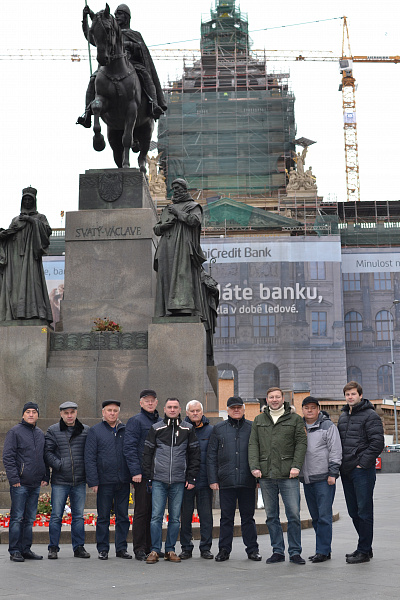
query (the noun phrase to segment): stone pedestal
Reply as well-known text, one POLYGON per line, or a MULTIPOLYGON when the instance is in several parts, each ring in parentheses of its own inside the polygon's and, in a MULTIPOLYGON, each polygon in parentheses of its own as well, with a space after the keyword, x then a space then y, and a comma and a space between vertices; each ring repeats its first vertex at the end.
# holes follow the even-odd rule
POLYGON ((205 404, 206 376, 206 337, 204 325, 195 318, 159 318, 149 325, 148 334, 148 352, 149 386, 157 391, 158 397, 163 405, 167 397, 176 397, 180 400, 183 414, 187 402, 195 398, 205 404))
POLYGON ((105 210, 125 208, 152 208, 154 211, 154 205, 150 193, 146 175, 134 168, 126 169, 116 169, 98 169, 88 170, 83 174, 80 175, 79 187, 79 210, 87 210, 100 209, 105 210))
POLYGON ((28 401, 37 402, 44 415, 46 408, 46 374, 49 346, 49 330, 47 326, 12 326, 10 327, 0 327, 0 347, 1 351, 0 370, 0 412, 1 418, 17 422, 21 419, 23 405, 28 401))
POLYGON ((65 287, 64 299, 61 303, 61 312, 64 332, 90 332, 94 319, 107 317, 119 323, 124 331, 146 331, 154 312, 155 276, 153 269, 153 261, 156 244, 153 228, 157 216, 152 208, 133 208, 114 210, 87 210, 67 213, 65 234, 66 258, 65 287))

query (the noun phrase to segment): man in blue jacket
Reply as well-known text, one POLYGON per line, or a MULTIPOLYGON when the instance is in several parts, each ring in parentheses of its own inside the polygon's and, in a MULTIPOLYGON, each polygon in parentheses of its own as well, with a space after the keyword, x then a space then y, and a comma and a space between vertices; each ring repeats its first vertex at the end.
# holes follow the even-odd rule
POLYGON ((102 403, 102 410, 103 420, 91 428, 88 433, 85 449, 85 467, 88 486, 97 494, 97 512, 96 539, 99 560, 107 560, 109 551, 109 536, 110 514, 113 503, 116 521, 115 528, 115 546, 117 558, 131 559, 132 557, 127 551, 127 537, 130 525, 128 513, 130 488, 130 475, 123 452, 123 445, 125 430, 125 425, 119 420, 120 402, 110 399, 102 403))
POLYGON ((22 421, 11 429, 6 435, 3 452, 3 461, 10 486, 11 506, 9 534, 9 546, 10 560, 23 563, 25 559, 40 560, 44 557, 34 553, 31 549, 33 523, 36 517, 40 487, 48 485, 49 479, 49 473, 44 460, 44 434, 36 425, 39 415, 39 406, 33 402, 29 402, 24 405, 22 413, 22 421))
POLYGON ((142 474, 142 464, 144 444, 151 426, 161 420, 156 409, 158 403, 156 391, 149 389, 145 389, 140 394, 140 413, 130 418, 127 422, 124 441, 124 453, 133 483, 135 494, 135 500, 134 517, 132 529, 133 537, 133 547, 136 560, 144 561, 150 552, 151 544, 150 525, 152 509, 152 501, 151 492, 147 483, 142 474))
POLYGON ((60 404, 60 421, 49 427, 45 436, 45 460, 47 465, 52 468, 51 483, 52 487, 51 498, 52 511, 49 526, 49 536, 48 559, 58 559, 59 545, 64 508, 69 495, 72 519, 71 528, 71 535, 74 557, 81 558, 90 558, 90 554, 84 548, 85 537, 84 518, 84 509, 86 497, 86 482, 84 460, 84 450, 89 426, 82 424, 77 417, 78 405, 70 400, 60 404))
POLYGON ((200 445, 201 457, 201 461, 200 470, 196 479, 196 483, 194 488, 189 490, 185 488, 183 497, 181 519, 180 540, 182 551, 179 556, 183 560, 191 558, 194 545, 192 541, 192 520, 195 500, 200 521, 200 554, 203 559, 213 559, 214 557, 210 550, 212 543, 212 538, 213 520, 212 507, 213 491, 209 488, 207 473, 207 452, 209 441, 213 428, 209 421, 203 414, 203 406, 198 400, 192 400, 186 406, 186 417, 185 421, 191 423, 194 428, 200 445))
POLYGON ((254 561, 261 561, 254 518, 255 506, 255 492, 256 482, 250 471, 248 459, 248 446, 251 430, 251 422, 245 419, 245 406, 241 397, 230 397, 227 402, 228 419, 215 425, 209 442, 208 453, 208 479, 211 489, 219 491, 221 513, 220 524, 219 551, 215 559, 218 562, 228 561, 232 547, 235 511, 238 503, 241 520, 241 526, 242 536, 248 558, 254 561))

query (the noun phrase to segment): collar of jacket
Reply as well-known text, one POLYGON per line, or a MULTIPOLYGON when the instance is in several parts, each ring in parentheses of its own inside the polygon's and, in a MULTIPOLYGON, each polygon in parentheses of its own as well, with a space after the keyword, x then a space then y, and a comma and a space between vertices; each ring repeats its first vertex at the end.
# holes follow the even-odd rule
POLYGON ((185 421, 189 423, 195 428, 201 427, 205 425, 209 424, 209 419, 203 415, 200 423, 197 427, 194 422, 192 422, 188 416, 185 419, 185 421))
POLYGON ((149 419, 156 421, 159 417, 159 414, 157 410, 156 410, 153 412, 146 411, 142 406, 141 409, 142 414, 146 415, 149 419))
POLYGON ((232 417, 228 416, 228 421, 232 427, 238 428, 242 426, 245 421, 245 417, 243 414, 242 418, 238 419, 233 419, 232 417))
POLYGON ((103 418, 102 423, 108 427, 109 429, 114 430, 114 429, 118 430, 118 428, 122 425, 124 424, 122 422, 119 418, 117 421, 115 426, 113 427, 110 426, 107 421, 103 418))
MULTIPOLYGON (((360 402, 352 407, 351 415, 352 414, 356 413, 366 408, 371 408, 375 410, 373 405, 372 404, 368 399, 364 398, 362 398, 360 402)), ((350 407, 347 403, 342 409, 343 412, 350 412, 350 407)))
POLYGON ((319 428, 320 425, 323 421, 328 420, 329 420, 329 417, 328 417, 321 412, 320 412, 316 420, 313 424, 307 426, 307 424, 304 417, 303 418, 305 426, 309 428, 319 428))
MULTIPOLYGON (((77 419, 76 418, 71 437, 74 437, 80 435, 84 430, 83 424, 77 419)), ((65 431, 68 429, 68 425, 66 424, 62 418, 60 418, 60 431, 65 431)))
POLYGON ((36 422, 35 424, 31 424, 27 423, 23 418, 21 421, 21 424, 27 427, 32 429, 33 430, 36 426, 36 422))
POLYGON ((163 420, 166 425, 169 426, 173 427, 175 424, 176 428, 182 421, 179 414, 177 418, 172 419, 164 415, 164 419, 163 420))

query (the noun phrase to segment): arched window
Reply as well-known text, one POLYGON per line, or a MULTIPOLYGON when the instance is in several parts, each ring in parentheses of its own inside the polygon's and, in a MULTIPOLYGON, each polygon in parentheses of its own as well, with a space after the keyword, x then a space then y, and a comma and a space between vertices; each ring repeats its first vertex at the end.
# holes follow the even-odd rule
POLYGON ((279 387, 280 383, 280 379, 279 370, 275 364, 269 363, 262 363, 255 368, 254 375, 254 396, 258 398, 266 398, 266 391, 271 387, 279 387))
POLYGON ((354 366, 350 366, 347 370, 347 381, 355 381, 359 383, 362 387, 362 373, 360 369, 358 367, 354 366))
POLYGON ((345 316, 345 336, 346 342, 358 341, 362 341, 362 318, 361 314, 355 311, 350 311, 345 316))
POLYGON ((236 338, 236 316, 234 311, 235 309, 229 304, 220 304, 215 335, 216 337, 223 338, 236 338))
POLYGON ((387 310, 383 310, 378 312, 376 316, 375 322, 376 328, 376 340, 379 341, 386 340, 390 340, 390 320, 391 316, 387 310))
POLYGON ((253 322, 253 337, 259 338, 262 337, 275 337, 276 333, 276 318, 274 314, 269 314, 268 309, 270 305, 266 304, 261 304, 262 312, 255 315, 253 315, 252 324, 253 322))
MULTIPOLYGON (((238 396, 239 394, 238 376, 238 372, 236 368, 232 364, 226 363, 222 363, 217 366, 219 379, 226 380, 232 379, 233 375, 234 387, 234 396, 238 396)), ((222 391, 221 389, 220 387, 220 391, 222 391)))
POLYGON ((377 372, 378 386, 378 394, 380 398, 391 396, 393 394, 392 379, 392 367, 388 365, 384 365, 379 368, 377 372))

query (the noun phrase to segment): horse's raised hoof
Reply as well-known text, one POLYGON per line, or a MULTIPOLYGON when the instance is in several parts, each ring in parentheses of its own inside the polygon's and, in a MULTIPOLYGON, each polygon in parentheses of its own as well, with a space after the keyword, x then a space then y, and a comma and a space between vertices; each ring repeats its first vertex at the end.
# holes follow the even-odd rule
POLYGON ((104 150, 106 145, 104 137, 101 133, 100 135, 95 135, 93 138, 93 146, 95 150, 99 152, 104 150))

